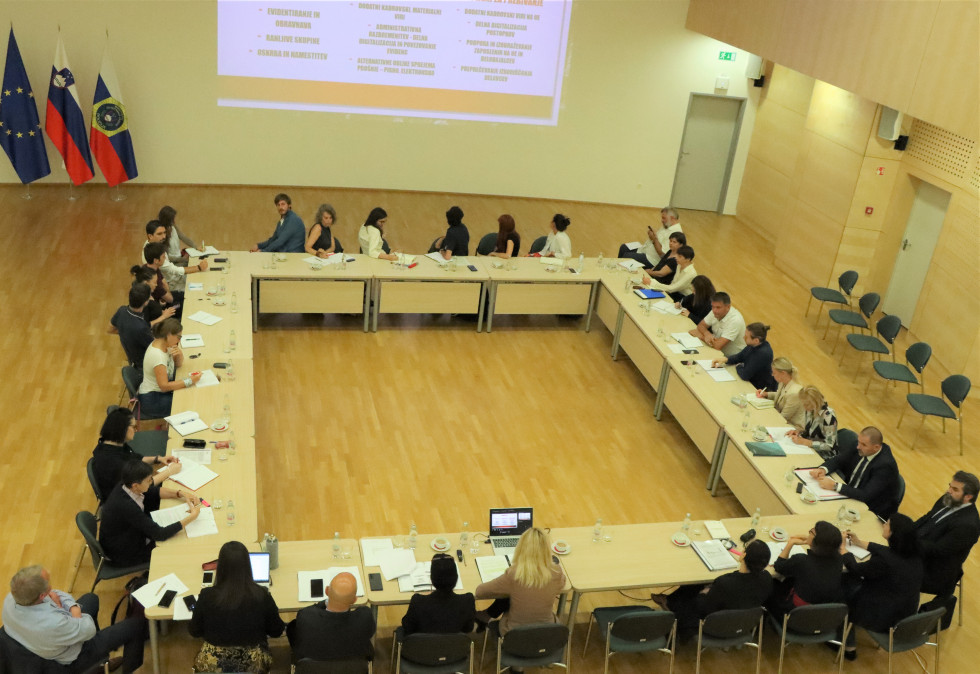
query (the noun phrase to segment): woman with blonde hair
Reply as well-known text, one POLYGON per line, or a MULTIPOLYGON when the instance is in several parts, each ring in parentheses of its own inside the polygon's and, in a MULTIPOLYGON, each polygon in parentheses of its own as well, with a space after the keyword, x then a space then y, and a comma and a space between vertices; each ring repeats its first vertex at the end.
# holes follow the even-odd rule
POLYGON ((798 370, 787 357, 780 357, 773 360, 772 365, 772 377, 778 384, 776 392, 763 389, 756 390, 757 397, 773 400, 775 409, 780 412, 786 421, 798 429, 803 429, 805 422, 805 411, 799 396, 802 386, 796 381, 798 370))
POLYGON ((787 434, 797 444, 805 445, 811 448, 824 458, 833 457, 836 453, 836 444, 838 424, 834 410, 830 408, 820 391, 814 386, 804 386, 798 395, 805 411, 803 429, 799 431, 794 431, 787 434))
POLYGON ((475 599, 496 599, 489 608, 476 614, 476 620, 484 628, 491 618, 501 617, 499 631, 502 636, 512 628, 523 625, 557 621, 552 607, 555 599, 564 587, 565 579, 561 568, 553 562, 548 537, 539 527, 526 530, 520 537, 513 556, 513 562, 503 575, 491 581, 480 584, 475 591, 475 599))

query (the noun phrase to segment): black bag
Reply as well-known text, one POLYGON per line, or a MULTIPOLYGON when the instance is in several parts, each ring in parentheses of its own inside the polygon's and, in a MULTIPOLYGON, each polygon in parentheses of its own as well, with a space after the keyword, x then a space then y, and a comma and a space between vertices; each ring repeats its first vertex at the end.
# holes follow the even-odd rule
POLYGON ((940 629, 945 630, 950 627, 955 610, 957 599, 953 593, 947 596, 937 596, 928 602, 921 605, 918 612, 921 613, 933 610, 939 608, 946 608, 946 613, 940 618, 940 629))
POLYGON ((117 620, 117 616, 125 603, 125 609, 121 619, 124 619, 136 616, 143 619, 145 611, 143 606, 136 600, 132 598, 132 593, 147 584, 148 580, 148 571, 132 578, 125 585, 125 593, 117 603, 112 611, 110 625, 114 625, 117 620))

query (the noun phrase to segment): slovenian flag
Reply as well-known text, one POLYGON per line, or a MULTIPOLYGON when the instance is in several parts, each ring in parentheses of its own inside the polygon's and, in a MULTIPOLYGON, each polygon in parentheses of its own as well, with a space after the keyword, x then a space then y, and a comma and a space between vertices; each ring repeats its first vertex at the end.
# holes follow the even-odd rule
POLYGON ((0 91, 0 144, 9 158, 21 182, 27 184, 50 174, 50 169, 34 96, 12 28, 9 35, 2 87, 0 91))
POLYGON ((90 145, 94 156, 106 179, 109 186, 114 186, 137 177, 138 173, 123 98, 107 48, 104 53, 94 97, 90 136, 90 145))
POLYGON ((93 178, 93 167, 88 145, 85 138, 85 125, 74 77, 69 65, 61 36, 59 35, 56 53, 50 77, 45 125, 45 131, 62 157, 68 174, 73 184, 79 185, 93 178))

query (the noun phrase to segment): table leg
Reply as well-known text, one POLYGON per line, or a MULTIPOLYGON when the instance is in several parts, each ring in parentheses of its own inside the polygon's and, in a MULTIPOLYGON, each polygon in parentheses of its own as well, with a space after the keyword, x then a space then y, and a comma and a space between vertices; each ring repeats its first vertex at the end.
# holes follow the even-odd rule
POLYGON ((571 643, 571 634, 574 627, 575 618, 577 613, 581 593, 577 590, 573 590, 571 604, 567 621, 567 625, 569 630, 569 640, 571 643))
POLYGON ((488 290, 489 306, 487 320, 487 327, 486 332, 488 333, 492 332, 492 324, 495 308, 495 299, 497 287, 497 281, 490 281, 488 290))
POLYGON ((159 642, 158 621, 154 620, 148 620, 152 666, 154 674, 160 674, 159 642))
POLYGON ((670 367, 665 357, 657 391, 657 400, 654 409, 654 416, 660 422, 664 405, 667 384, 669 379, 670 367))
POLYGON ((251 296, 252 302, 252 323, 253 333, 257 332, 259 289, 259 284, 258 279, 252 278, 251 284, 252 288, 251 296))
POLYGON ((591 321, 598 292, 599 282, 597 282, 592 284, 586 320, 585 332, 590 332, 591 321))
POLYGON ((371 298, 373 290, 373 279, 366 279, 364 289, 364 299, 363 306, 364 326, 363 330, 366 334, 370 329, 370 318, 371 298))
POLYGON ((486 294, 487 290, 485 284, 481 282, 480 287, 480 297, 478 313, 477 330, 478 333, 482 331, 483 317, 484 308, 486 300, 486 294))
POLYGON ((715 445, 708 477, 708 482, 706 486, 712 496, 716 496, 717 487, 720 479, 725 457, 727 452, 728 438, 724 430, 720 428, 718 438, 715 445))
POLYGON ((557 615, 560 617, 563 613, 566 604, 567 598, 567 593, 563 593, 559 595, 557 611, 557 615))
POLYGON ((625 311, 620 304, 617 315, 616 326, 613 333, 613 339, 612 343, 611 356, 614 361, 618 359, 619 348, 622 326, 624 321, 625 311))
POLYGON ((372 331, 376 333, 377 332, 378 318, 380 306, 381 284, 376 278, 373 282, 374 307, 373 310, 373 326, 372 331))

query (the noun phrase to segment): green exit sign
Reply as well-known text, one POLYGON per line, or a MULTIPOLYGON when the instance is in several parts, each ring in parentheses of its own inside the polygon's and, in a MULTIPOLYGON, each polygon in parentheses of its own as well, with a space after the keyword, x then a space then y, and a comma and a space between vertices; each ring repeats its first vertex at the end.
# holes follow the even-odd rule
POLYGON ((735 52, 725 51, 720 51, 719 54, 718 60, 723 61, 730 61, 735 62, 735 52))

